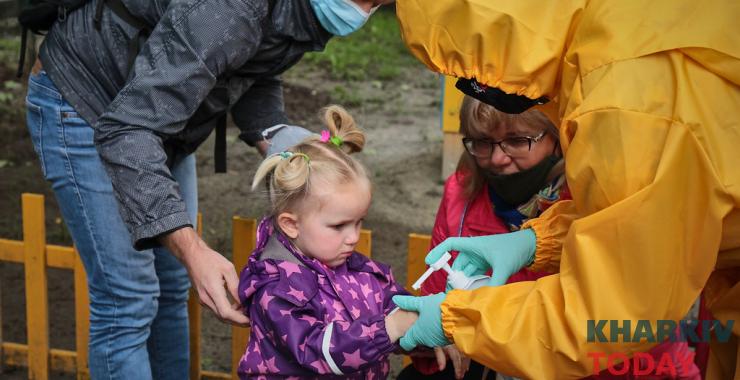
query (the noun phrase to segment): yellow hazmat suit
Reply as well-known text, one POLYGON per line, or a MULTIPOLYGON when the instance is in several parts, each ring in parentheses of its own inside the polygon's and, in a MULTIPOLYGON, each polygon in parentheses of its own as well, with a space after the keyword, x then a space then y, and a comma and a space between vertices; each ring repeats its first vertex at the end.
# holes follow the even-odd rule
MULTIPOLYGON (((587 320, 616 320, 650 320, 681 320, 704 287, 709 308, 718 320, 740 320, 740 78, 740 1, 651 0, 574 1, 570 0, 397 0, 397 13, 405 42, 413 53, 432 70, 457 77, 476 78, 479 82, 534 99, 544 95, 552 99, 546 110, 559 127, 566 161, 566 175, 574 200, 561 202, 527 225, 537 233, 537 250, 533 270, 547 269, 560 273, 532 282, 517 283, 495 288, 450 292, 441 307, 444 332, 466 355, 506 374, 535 379, 579 378, 593 373, 593 360, 587 353, 630 353, 647 350, 653 344, 625 342, 587 343, 587 320)), ((707 378, 728 379, 740 376, 737 341, 740 324, 735 322, 731 342, 713 347, 707 378)))

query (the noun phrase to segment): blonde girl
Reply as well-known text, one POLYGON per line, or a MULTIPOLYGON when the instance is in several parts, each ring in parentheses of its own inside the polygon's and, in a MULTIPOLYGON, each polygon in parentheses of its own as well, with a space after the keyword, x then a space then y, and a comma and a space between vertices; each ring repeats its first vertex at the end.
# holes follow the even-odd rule
POLYGON ((414 313, 392 312, 396 307, 391 300, 393 295, 407 293, 395 281, 389 268, 371 260, 355 251, 362 223, 370 207, 372 188, 365 169, 351 154, 363 150, 366 137, 348 113, 338 105, 323 109, 323 122, 327 129, 319 136, 312 136, 287 151, 275 154, 265 159, 258 169, 253 182, 253 190, 265 180, 271 207, 271 213, 260 223, 256 248, 241 275, 239 288, 240 300, 252 324, 249 346, 239 364, 239 373, 242 378, 300 378, 385 379, 389 373, 388 355, 398 349, 396 342, 417 317, 414 313))

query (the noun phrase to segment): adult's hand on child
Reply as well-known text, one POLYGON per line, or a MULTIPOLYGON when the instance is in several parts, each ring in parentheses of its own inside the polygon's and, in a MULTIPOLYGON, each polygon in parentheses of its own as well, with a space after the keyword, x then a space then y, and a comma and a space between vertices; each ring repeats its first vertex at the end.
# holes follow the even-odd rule
POLYGON ((302 127, 292 125, 280 124, 272 127, 262 132, 264 139, 257 143, 257 148, 263 156, 268 156, 285 151, 298 144, 307 138, 314 134, 310 131, 302 127))
POLYGON ((442 371, 446 368, 446 360, 448 356, 453 365, 456 379, 462 379, 465 375, 469 368, 470 363, 470 359, 459 351, 454 344, 441 347, 435 347, 434 351, 439 370, 442 371))
POLYGON ((536 237, 531 228, 510 233, 473 237, 458 237, 448 238, 434 248, 426 255, 425 262, 429 265, 434 264, 446 251, 458 251, 459 253, 452 265, 453 270, 461 270, 468 276, 485 274, 489 269, 494 270, 488 286, 497 286, 505 284, 509 277, 532 262, 536 248, 536 237))
POLYGON ((179 229, 160 238, 161 243, 165 246, 181 261, 188 271, 191 281, 197 292, 201 304, 209 308, 221 321, 241 326, 249 326, 249 320, 240 309, 238 302, 231 303, 227 295, 231 295, 232 299, 238 300, 238 284, 239 280, 234 267, 232 263, 217 252, 209 248, 191 227, 179 229))
POLYGON ((445 292, 423 297, 405 296, 393 296, 393 302, 402 309, 415 312, 419 314, 418 319, 400 340, 401 347, 406 351, 410 351, 417 346, 437 347, 450 344, 443 331, 441 321, 441 313, 440 306, 446 296, 445 292))

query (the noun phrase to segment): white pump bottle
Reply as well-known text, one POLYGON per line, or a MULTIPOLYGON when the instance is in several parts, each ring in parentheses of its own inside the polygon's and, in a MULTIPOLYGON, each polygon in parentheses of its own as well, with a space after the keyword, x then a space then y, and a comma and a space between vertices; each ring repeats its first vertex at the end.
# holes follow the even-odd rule
POLYGON ((487 284, 490 279, 490 276, 479 275, 468 277, 461 271, 455 271, 449 266, 448 262, 451 257, 450 252, 445 252, 437 261, 429 266, 429 267, 412 286, 413 290, 418 290, 426 279, 434 272, 440 269, 445 270, 448 274, 448 282, 453 289, 465 289, 469 290, 476 289, 487 284))

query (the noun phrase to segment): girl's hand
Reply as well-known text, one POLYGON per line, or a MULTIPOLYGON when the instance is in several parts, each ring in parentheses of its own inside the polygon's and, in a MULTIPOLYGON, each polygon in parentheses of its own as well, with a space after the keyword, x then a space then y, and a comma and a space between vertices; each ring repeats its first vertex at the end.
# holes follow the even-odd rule
POLYGON ((454 368, 455 376, 456 379, 462 379, 469 368, 470 362, 470 358, 460 353, 454 344, 441 347, 435 347, 434 350, 440 372, 446 367, 446 357, 449 356, 454 368))
POLYGON ((386 332, 387 332, 391 342, 395 342, 402 337, 418 318, 418 313, 407 311, 400 309, 396 309, 389 314, 385 319, 386 332))

